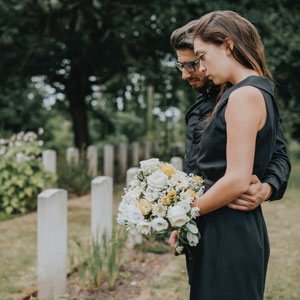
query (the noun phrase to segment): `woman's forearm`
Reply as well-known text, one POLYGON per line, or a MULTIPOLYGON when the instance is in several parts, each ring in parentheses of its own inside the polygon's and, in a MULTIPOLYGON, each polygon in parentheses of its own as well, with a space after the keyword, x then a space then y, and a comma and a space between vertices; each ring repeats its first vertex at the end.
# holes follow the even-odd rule
POLYGON ((250 182, 251 176, 239 176, 239 174, 235 175, 227 175, 225 174, 222 178, 215 183, 204 195, 197 199, 193 202, 193 206, 198 206, 200 209, 200 215, 203 215, 218 209, 226 205, 237 198, 241 194, 246 192, 249 186, 250 182))

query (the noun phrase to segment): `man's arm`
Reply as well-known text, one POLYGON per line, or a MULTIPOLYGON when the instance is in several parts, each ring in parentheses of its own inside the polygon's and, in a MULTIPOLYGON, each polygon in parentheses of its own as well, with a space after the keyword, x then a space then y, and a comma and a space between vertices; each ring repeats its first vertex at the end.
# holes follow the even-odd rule
POLYGON ((272 187, 272 194, 269 200, 280 200, 283 196, 285 192, 287 185, 291 169, 291 165, 288 157, 286 151, 286 144, 283 136, 283 132, 282 127, 280 122, 276 139, 276 144, 274 152, 270 163, 267 169, 264 177, 262 181, 271 185, 272 187))
POLYGON ((237 199, 227 205, 233 209, 248 211, 252 210, 262 203, 267 200, 278 200, 282 198, 285 192, 287 185, 288 180, 290 173, 291 167, 289 159, 286 153, 286 145, 285 141, 283 137, 283 132, 282 128, 281 123, 279 123, 277 136, 276 141, 275 149, 271 160, 267 169, 265 175, 263 179, 263 183, 256 177, 258 176, 253 175, 248 191, 237 199))

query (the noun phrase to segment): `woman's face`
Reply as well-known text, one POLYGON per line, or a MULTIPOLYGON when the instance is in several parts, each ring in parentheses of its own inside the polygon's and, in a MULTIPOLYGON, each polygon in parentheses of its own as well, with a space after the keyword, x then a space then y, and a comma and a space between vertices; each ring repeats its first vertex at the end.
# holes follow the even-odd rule
POLYGON ((201 72, 205 72, 205 75, 217 85, 224 83, 228 81, 228 75, 229 67, 228 63, 229 63, 228 51, 224 44, 219 46, 214 45, 214 44, 202 41, 199 37, 194 40, 194 51, 196 56, 200 59, 200 63, 199 70, 201 72))

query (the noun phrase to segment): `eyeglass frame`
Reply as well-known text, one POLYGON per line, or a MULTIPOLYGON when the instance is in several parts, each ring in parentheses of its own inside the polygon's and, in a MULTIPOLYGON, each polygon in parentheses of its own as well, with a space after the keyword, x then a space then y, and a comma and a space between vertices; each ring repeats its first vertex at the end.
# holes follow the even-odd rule
POLYGON ((192 62, 189 62, 181 63, 177 61, 175 65, 176 65, 176 66, 179 70, 180 71, 182 72, 184 68, 188 73, 191 73, 196 71, 195 65, 196 65, 200 62, 200 58, 199 58, 192 62), (188 70, 186 67, 187 65, 191 67, 194 70, 188 70))

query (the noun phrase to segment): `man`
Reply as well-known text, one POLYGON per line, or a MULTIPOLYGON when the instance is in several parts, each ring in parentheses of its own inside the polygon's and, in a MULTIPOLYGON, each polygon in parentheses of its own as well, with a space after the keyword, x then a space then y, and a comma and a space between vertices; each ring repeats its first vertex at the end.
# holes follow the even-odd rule
MULTIPOLYGON (((204 74, 199 71, 199 61, 194 53, 193 44, 193 33, 194 27, 197 21, 194 20, 173 32, 170 39, 171 43, 177 54, 178 60, 176 65, 182 73, 182 79, 188 81, 190 85, 200 93, 195 104, 187 111, 186 118, 187 129, 186 144, 186 149, 190 149, 186 153, 184 163, 184 171, 188 173, 200 173, 201 171, 197 165, 197 153, 201 138, 201 133, 204 128, 207 115, 214 109, 219 91, 219 87, 213 85, 213 83, 206 78, 204 74)), ((278 200, 282 198, 286 189, 291 167, 289 160, 286 154, 286 145, 283 136, 281 124, 279 124, 278 135, 276 141, 276 148, 262 183, 254 174, 252 180, 247 192, 229 204, 228 206, 233 209, 248 211, 252 210, 262 203, 267 200, 278 200)))

